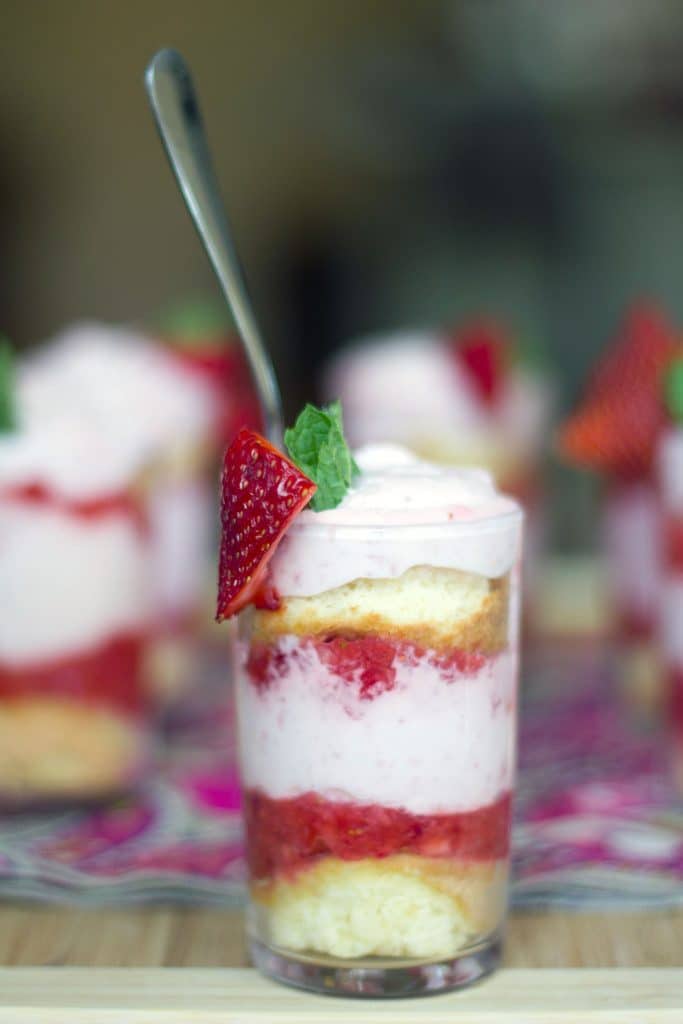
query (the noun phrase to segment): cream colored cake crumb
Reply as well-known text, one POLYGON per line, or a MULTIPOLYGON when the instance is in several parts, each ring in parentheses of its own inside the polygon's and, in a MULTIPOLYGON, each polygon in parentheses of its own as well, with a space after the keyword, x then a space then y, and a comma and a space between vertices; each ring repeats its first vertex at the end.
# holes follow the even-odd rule
POLYGON ((0 701, 0 795, 14 799, 53 799, 77 796, 87 797, 113 792, 127 783, 141 760, 141 734, 137 727, 112 711, 83 704, 71 700, 38 696, 0 701))
POLYGON ((508 579, 490 580, 482 576, 451 569, 417 566, 395 579, 359 579, 340 587, 309 597, 284 597, 278 611, 256 611, 253 616, 254 638, 266 641, 283 634, 305 635, 378 633, 406 640, 434 650, 454 648, 491 654, 501 651, 507 644, 508 600, 508 579))
POLYGON ((503 916, 506 896, 506 867, 504 862, 456 864, 409 855, 399 855, 384 859, 349 862, 330 858, 301 873, 296 879, 251 888, 254 900, 262 905, 268 925, 270 941, 281 948, 299 952, 310 951, 341 958, 376 956, 440 959, 455 956, 471 942, 494 931, 503 916))

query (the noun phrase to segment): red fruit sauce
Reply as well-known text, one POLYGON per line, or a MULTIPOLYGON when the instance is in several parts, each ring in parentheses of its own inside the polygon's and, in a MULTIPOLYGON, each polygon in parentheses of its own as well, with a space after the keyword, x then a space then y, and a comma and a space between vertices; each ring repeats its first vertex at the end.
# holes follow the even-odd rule
POLYGON ((126 491, 89 498, 74 499, 62 496, 52 491, 43 484, 36 482, 0 489, 0 501, 16 502, 34 506, 48 506, 73 516, 86 520, 98 519, 114 515, 128 516, 142 529, 147 526, 141 502, 132 494, 126 491))
POLYGON ((488 657, 478 652, 467 652, 460 649, 454 649, 445 653, 437 653, 408 642, 375 635, 352 637, 335 635, 318 638, 303 638, 293 652, 284 653, 278 645, 252 644, 246 667, 250 679, 257 689, 265 690, 290 669, 292 660, 314 650, 322 664, 337 678, 358 688, 359 699, 371 700, 394 688, 397 670, 398 665, 416 666, 424 658, 441 673, 447 683, 459 677, 476 674, 486 663, 488 657))
POLYGON ((456 858, 468 860, 485 860, 502 858, 508 855, 511 817, 511 794, 506 793, 494 803, 474 811, 449 814, 416 815, 403 810, 371 805, 328 801, 312 793, 289 799, 271 799, 257 789, 244 792, 243 803, 247 840, 247 858, 252 879, 267 878, 278 872, 292 873, 327 855, 346 860, 387 857, 393 854, 408 853, 429 857, 456 858))
POLYGON ((94 649, 76 652, 30 665, 15 666, 0 662, 0 699, 22 698, 35 695, 73 699, 80 702, 111 707, 134 716, 145 710, 145 686, 143 670, 144 637, 136 634, 119 636, 94 649))

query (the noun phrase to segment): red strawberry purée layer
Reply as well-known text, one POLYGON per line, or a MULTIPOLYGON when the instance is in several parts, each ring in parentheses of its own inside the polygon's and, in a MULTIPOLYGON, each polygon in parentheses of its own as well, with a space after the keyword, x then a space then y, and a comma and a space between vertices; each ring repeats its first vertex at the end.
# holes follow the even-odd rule
POLYGON ((312 650, 316 653, 320 662, 337 678, 357 688, 361 700, 372 700, 394 688, 397 668, 402 665, 413 666, 425 660, 440 672, 446 682, 454 682, 458 677, 475 675, 488 661, 484 654, 456 649, 441 653, 430 651, 411 643, 374 634, 356 637, 335 636, 303 638, 294 650, 284 651, 276 644, 251 644, 246 669, 250 680, 258 690, 265 690, 289 671, 291 661, 312 650))
POLYGON ((288 526, 311 499, 316 490, 316 485, 265 439, 253 431, 242 429, 225 453, 221 481, 221 519, 222 531, 220 552, 217 620, 221 621, 237 613, 254 600, 266 607, 274 607, 274 596, 267 577, 268 564, 288 526))
POLYGON ((511 815, 511 794, 505 793, 493 804, 473 811, 448 814, 416 815, 400 809, 326 800, 312 793, 289 799, 271 799, 259 790, 247 790, 243 802, 247 840, 247 857, 251 877, 256 880, 267 879, 277 873, 292 873, 310 866, 323 857, 330 856, 348 861, 370 858, 380 859, 403 852, 426 857, 484 861, 506 858, 509 851, 511 815))
POLYGON ((116 515, 128 516, 141 530, 147 530, 147 522, 142 501, 129 491, 124 491, 87 498, 68 498, 58 494, 39 482, 34 482, 8 487, 0 488, 0 501, 21 503, 33 506, 45 506, 61 511, 69 515, 88 521, 116 515))
POLYGON ((0 699, 5 700, 32 697, 56 697, 113 708, 129 715, 141 715, 145 709, 144 651, 146 642, 143 636, 131 634, 117 637, 92 650, 78 652, 29 665, 13 666, 0 662, 0 699))

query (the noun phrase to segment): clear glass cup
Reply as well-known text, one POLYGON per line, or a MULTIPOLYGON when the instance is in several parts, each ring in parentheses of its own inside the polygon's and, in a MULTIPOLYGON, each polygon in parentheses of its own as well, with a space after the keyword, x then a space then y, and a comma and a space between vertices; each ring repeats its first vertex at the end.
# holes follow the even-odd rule
POLYGON ((662 513, 662 533, 663 576, 661 587, 660 653, 666 680, 666 711, 672 745, 674 779, 679 790, 683 793, 683 427, 669 429, 660 443, 658 464, 662 513))
POLYGON ((147 704, 146 660, 150 629, 148 531, 137 496, 128 490, 113 494, 91 493, 77 500, 56 495, 49 482, 0 488, 0 606, 4 610, 0 630, 0 805, 11 807, 97 800, 119 794, 138 781, 148 762, 151 732, 147 704))
POLYGON ((235 650, 239 743, 250 882, 248 933, 253 960, 267 975, 313 991, 364 996, 396 996, 453 989, 483 977, 498 965, 506 913, 512 797, 515 771, 522 513, 511 500, 501 515, 429 525, 336 526, 317 524, 310 512, 289 530, 274 558, 274 574, 282 603, 278 611, 249 609, 240 616, 235 650), (287 597, 287 580, 300 596, 302 572, 318 580, 310 596, 287 597), (359 565, 375 567, 363 576, 354 570, 359 565))
POLYGON ((660 710, 662 692, 662 675, 658 665, 656 637, 660 591, 659 520, 660 513, 656 482, 648 479, 638 480, 612 480, 605 491, 602 530, 606 577, 612 611, 613 634, 621 688, 624 698, 634 712, 647 718, 660 710))

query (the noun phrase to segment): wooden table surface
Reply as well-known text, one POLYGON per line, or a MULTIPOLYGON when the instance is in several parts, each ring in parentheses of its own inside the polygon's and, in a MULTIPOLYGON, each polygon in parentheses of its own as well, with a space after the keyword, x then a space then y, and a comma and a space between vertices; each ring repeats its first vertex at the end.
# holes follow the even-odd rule
MULTIPOLYGON (((240 912, 223 910, 164 908, 113 910, 84 910, 71 908, 1 904, 0 909, 0 966, 25 966, 60 965, 114 967, 188 967, 241 966, 247 963, 240 912)), ((509 967, 683 967, 683 909, 670 911, 613 914, 513 913, 508 932, 505 961, 509 967)))

